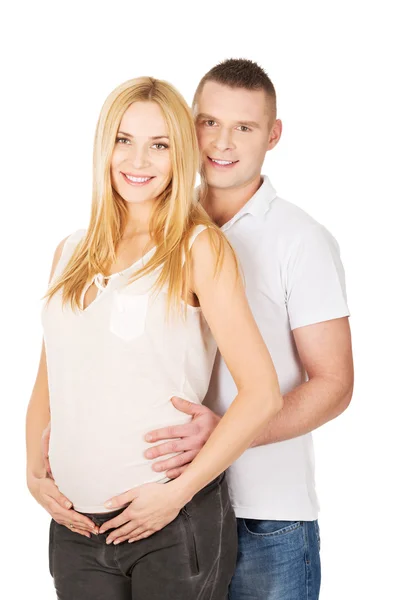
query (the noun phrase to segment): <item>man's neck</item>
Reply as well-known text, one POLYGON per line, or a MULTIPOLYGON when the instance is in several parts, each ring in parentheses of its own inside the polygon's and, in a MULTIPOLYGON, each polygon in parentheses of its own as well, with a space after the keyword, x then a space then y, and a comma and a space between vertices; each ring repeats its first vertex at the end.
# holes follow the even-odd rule
POLYGON ((259 174, 256 178, 240 187, 224 188, 217 188, 209 186, 207 190, 207 195, 202 200, 202 204, 212 220, 220 227, 221 227, 236 215, 241 209, 251 198, 261 186, 263 181, 259 174))

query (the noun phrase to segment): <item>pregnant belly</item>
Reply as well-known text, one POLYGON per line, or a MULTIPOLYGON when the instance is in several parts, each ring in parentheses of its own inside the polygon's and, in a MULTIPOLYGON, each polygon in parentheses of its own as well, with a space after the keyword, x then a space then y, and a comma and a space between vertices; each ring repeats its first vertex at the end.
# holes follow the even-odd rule
MULTIPOLYGON (((50 463, 55 482, 63 494, 73 503, 74 509, 80 512, 97 513, 110 512, 104 505, 107 500, 145 483, 169 481, 164 472, 155 472, 152 468, 153 461, 146 459, 143 453, 152 445, 145 442, 144 437, 149 430, 148 426, 138 428, 121 424, 120 431, 99 431, 93 427, 70 427, 62 426, 52 427, 49 454, 50 463)), ((184 414, 179 423, 188 422, 191 418, 184 414)), ((170 420, 169 423, 158 423, 157 426, 172 425, 170 420)), ((170 454, 166 458, 176 454, 170 454)))
POLYGON ((92 465, 91 470, 72 468, 72 464, 61 463, 50 456, 50 461, 55 481, 60 490, 73 504, 74 510, 85 513, 100 513, 109 512, 103 504, 109 499, 145 483, 154 482, 162 483, 168 481, 165 474, 153 471, 150 464, 129 464, 123 463, 111 464, 106 461, 99 461, 98 465, 92 465))

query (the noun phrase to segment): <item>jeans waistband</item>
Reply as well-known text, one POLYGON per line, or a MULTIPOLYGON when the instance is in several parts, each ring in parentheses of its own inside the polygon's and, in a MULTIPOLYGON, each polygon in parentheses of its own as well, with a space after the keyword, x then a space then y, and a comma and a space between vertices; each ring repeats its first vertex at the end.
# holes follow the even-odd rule
MULTIPOLYGON (((110 520, 122 513, 126 509, 126 505, 125 507, 113 511, 102 513, 80 513, 86 516, 92 520, 98 525, 110 520)), ((194 499, 197 497, 201 497, 203 493, 208 491, 212 489, 216 486, 224 481, 225 477, 225 472, 223 472, 213 480, 210 482, 195 495, 194 499)), ((165 483, 169 484, 171 480, 165 483)))

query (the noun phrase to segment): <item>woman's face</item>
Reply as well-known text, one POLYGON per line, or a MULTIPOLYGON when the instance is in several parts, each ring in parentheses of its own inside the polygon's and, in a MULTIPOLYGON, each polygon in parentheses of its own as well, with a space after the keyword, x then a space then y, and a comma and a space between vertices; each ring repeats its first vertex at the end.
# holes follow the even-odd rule
POLYGON ((135 102, 125 112, 120 124, 111 161, 111 178, 113 187, 123 200, 130 203, 142 203, 156 198, 167 186, 171 177, 171 164, 168 131, 167 126, 160 108, 155 102, 135 102))

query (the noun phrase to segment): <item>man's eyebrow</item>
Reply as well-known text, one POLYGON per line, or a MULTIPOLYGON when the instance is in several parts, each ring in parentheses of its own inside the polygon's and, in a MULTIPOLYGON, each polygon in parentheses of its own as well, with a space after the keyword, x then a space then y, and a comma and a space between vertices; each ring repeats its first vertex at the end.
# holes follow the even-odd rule
MULTIPOLYGON (((150 137, 151 140, 162 139, 169 139, 169 136, 167 135, 162 135, 158 136, 154 136, 150 137)), ((118 134, 123 135, 128 138, 133 139, 134 135, 133 137, 132 135, 122 131, 119 131, 118 134)))
POLYGON ((218 120, 217 118, 205 113, 200 113, 196 116, 196 120, 201 119, 213 120, 217 121, 218 120))
MULTIPOLYGON (((240 125, 245 126, 251 128, 255 128, 259 129, 260 128, 260 124, 254 121, 250 121, 243 120, 235 122, 235 125, 240 125)), ((196 120, 200 120, 202 119, 209 120, 218 121, 218 118, 208 114, 204 113, 201 113, 197 115, 196 120)))
POLYGON ((247 127, 256 128, 260 128, 260 127, 259 123, 252 121, 239 121, 235 124, 240 125, 242 125, 247 127))

